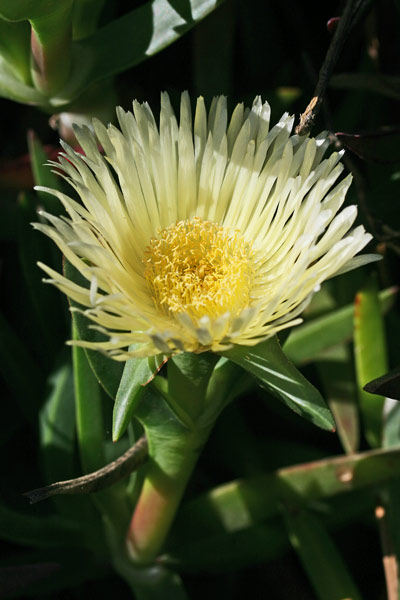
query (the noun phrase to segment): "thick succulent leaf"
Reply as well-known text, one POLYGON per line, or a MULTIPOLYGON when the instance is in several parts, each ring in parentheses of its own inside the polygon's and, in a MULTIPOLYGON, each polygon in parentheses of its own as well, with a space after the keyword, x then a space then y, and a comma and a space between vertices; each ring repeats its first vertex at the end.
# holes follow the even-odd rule
MULTIPOLYGON (((354 304, 351 304, 337 310, 333 311, 326 315, 318 317, 292 329, 289 337, 284 346, 284 352, 295 364, 300 365, 320 358, 321 353, 343 342, 349 341, 352 338, 354 330, 353 322, 354 318, 354 304)), ((378 293, 379 299, 382 312, 387 312, 393 305, 399 288, 392 287, 378 293)))
MULTIPOLYGON (((202 497, 202 507, 205 511, 201 512, 196 500, 189 501, 180 511, 175 522, 170 542, 167 547, 166 552, 161 558, 163 563, 180 571, 231 571, 278 558, 289 549, 290 541, 279 513, 281 506, 281 500, 277 498, 276 513, 273 517, 262 522, 255 520, 248 527, 237 529, 233 516, 234 512, 240 522, 244 522, 243 513, 247 512, 247 506, 238 487, 224 503, 219 505, 219 522, 209 521, 205 497, 212 497, 213 491, 202 497), (200 510, 193 512, 194 506, 200 510)), ((363 514, 369 514, 374 508, 374 498, 362 491, 352 493, 351 499, 347 496, 338 496, 324 500, 324 524, 330 531, 340 527, 363 514)))
MULTIPOLYGON (((84 350, 79 347, 73 347, 74 382, 76 409, 76 424, 78 445, 81 462, 84 473, 92 472, 106 464, 105 446, 106 428, 103 422, 103 410, 101 394, 101 389, 93 373, 84 350)), ((121 492, 121 487, 126 486, 126 481, 91 495, 90 499, 95 505, 102 517, 106 536, 110 538, 118 537, 126 528, 129 517, 124 496, 121 492)), ((96 524, 93 518, 93 510, 86 518, 87 523, 90 527, 90 532, 95 540, 98 534, 95 529, 96 524)), ((76 333, 76 328, 74 328, 74 336, 76 333)))
POLYGON ((51 102, 53 106, 66 104, 83 92, 91 84, 106 79, 130 68, 152 56, 176 40, 193 27, 219 5, 222 0, 152 0, 99 29, 92 35, 73 44, 73 52, 79 59, 67 85, 51 102))
POLYGON ((371 447, 380 447, 382 440, 383 410, 384 399, 379 396, 371 394, 363 390, 364 385, 387 371, 387 352, 383 318, 375 282, 371 280, 366 288, 358 293, 355 300, 354 331, 354 344, 356 375, 361 412, 363 420, 365 435, 371 447))
POLYGON ((11 65, 7 63, 5 59, 0 55, 0 97, 7 98, 16 102, 25 103, 47 107, 48 103, 46 97, 40 92, 34 88, 22 82, 20 78, 15 73, 11 65))
POLYGON ((290 539, 293 547, 299 557, 319 600, 335 600, 347 598, 354 600, 362 600, 361 596, 342 557, 338 551, 329 534, 318 518, 309 511, 299 509, 299 507, 287 508, 283 507, 283 511, 290 539))
POLYGON ((328 430, 334 430, 335 424, 332 416, 320 393, 305 378, 287 358, 281 348, 276 336, 253 347, 236 346, 222 354, 256 377, 260 385, 282 401, 290 408, 300 415, 308 419, 316 425, 328 430))
POLYGON ((400 451, 398 447, 388 450, 373 450, 348 456, 338 456, 283 468, 276 471, 226 483, 187 503, 180 512, 178 523, 181 531, 191 531, 192 537, 202 537, 225 531, 238 531, 262 522, 279 514, 279 508, 283 500, 289 501, 301 499, 305 504, 342 494, 364 491, 371 488, 379 488, 383 484, 394 480, 400 476, 400 451))
POLYGON ((162 363, 162 357, 146 357, 142 358, 131 358, 125 364, 115 400, 113 415, 113 442, 117 441, 123 434, 126 430, 137 407, 141 399, 146 386, 155 376, 159 367, 162 363))

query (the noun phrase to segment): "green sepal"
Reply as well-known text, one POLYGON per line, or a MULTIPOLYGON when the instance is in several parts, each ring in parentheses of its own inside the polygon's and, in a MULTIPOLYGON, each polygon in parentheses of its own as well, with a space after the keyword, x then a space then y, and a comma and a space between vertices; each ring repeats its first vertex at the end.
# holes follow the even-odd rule
POLYGON ((221 354, 238 364, 255 377, 260 385, 282 401, 290 408, 298 414, 306 418, 319 427, 331 431, 335 429, 335 424, 332 414, 318 391, 296 368, 286 357, 279 344, 278 340, 275 336, 253 347, 237 346, 221 354))
POLYGON ((118 389, 115 400, 113 415, 113 441, 115 442, 122 436, 129 424, 138 406, 143 394, 145 387, 154 377, 163 361, 162 355, 156 357, 132 358, 127 361, 124 368, 118 389))
POLYGON ((185 412, 189 420, 196 421, 199 416, 203 413, 207 387, 219 357, 212 353, 193 354, 184 352, 171 358, 168 365, 168 395, 172 400, 176 404, 185 412))

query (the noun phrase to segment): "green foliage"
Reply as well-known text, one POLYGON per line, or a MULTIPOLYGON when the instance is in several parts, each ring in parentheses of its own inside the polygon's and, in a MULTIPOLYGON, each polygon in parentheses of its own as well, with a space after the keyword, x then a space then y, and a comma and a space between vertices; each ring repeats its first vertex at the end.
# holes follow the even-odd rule
POLYGON ((333 430, 335 426, 333 418, 319 393, 301 374, 287 358, 283 352, 276 337, 276 336, 251 348, 238 346, 231 350, 224 352, 224 356, 235 362, 257 378, 261 386, 265 388, 299 414, 309 419, 315 424, 325 429, 333 430))
MULTIPOLYGON (((70 598, 93 597, 182 598, 247 597, 249 588, 272 598, 380 598, 386 596, 381 556, 389 553, 400 561, 400 464, 399 351, 400 321, 398 316, 399 254, 399 167, 397 111, 399 80, 394 65, 398 65, 399 2, 369 5, 367 46, 363 18, 345 47, 314 132, 328 128, 347 149, 344 161, 355 177, 347 200, 359 205, 359 220, 376 236, 367 252, 378 252, 383 260, 327 282, 304 313, 304 323, 279 335, 283 351, 275 337, 255 347, 230 349, 222 357, 209 354, 131 359, 125 365, 95 351, 64 347, 69 338, 93 341, 103 339, 75 304, 72 324, 66 301, 50 286, 42 284, 38 259, 60 271, 62 258, 48 239, 31 229, 39 207, 58 215, 63 210, 58 200, 45 192, 32 193, 30 179, 40 186, 60 189, 64 183, 48 166, 50 145, 58 143, 39 108, 46 112, 69 111, 65 119, 89 118, 97 111, 114 115, 114 93, 125 108, 135 97, 156 104, 160 90, 167 89, 175 107, 182 88, 210 99, 214 94, 227 93, 231 104, 248 103, 259 93, 272 104, 272 123, 286 110, 298 116, 312 98, 317 74, 330 41, 323 24, 332 16, 323 2, 311 12, 299 2, 245 4, 231 0, 146 0, 127 6, 122 2, 79 0, 60 2, 50 10, 48 1, 0 1, 0 84, 2 133, 0 186, 14 185, 0 190, 1 296, 0 303, 0 372, 3 395, 3 416, 0 432, 3 457, 0 495, 1 583, 3 597, 70 598), (109 488, 86 496, 56 497, 31 506, 21 494, 27 490, 90 473, 122 455, 145 431, 151 456, 140 470, 109 488), (171 502, 163 522, 157 523, 153 550, 158 564, 134 569, 125 549, 126 532, 145 478, 171 502), (53 56, 56 71, 33 72, 32 65, 31 27, 45 56, 53 56), (372 517, 377 503, 386 510, 380 527, 372 517), (26 158, 26 130, 35 129, 27 136, 32 172, 26 158), (42 87, 41 75, 49 76, 50 88, 42 87), (159 541, 173 522, 164 546, 159 541), (377 537, 385 531, 382 549, 377 537), (336 421, 337 435, 330 433, 336 421)), ((82 285, 88 285, 67 261, 65 275, 82 285)))

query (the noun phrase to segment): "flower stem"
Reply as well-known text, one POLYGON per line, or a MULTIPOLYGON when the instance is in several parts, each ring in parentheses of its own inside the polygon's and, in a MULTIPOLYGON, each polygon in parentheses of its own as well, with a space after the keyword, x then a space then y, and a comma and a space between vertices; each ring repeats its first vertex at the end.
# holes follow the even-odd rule
POLYGON ((191 474, 201 451, 209 434, 209 429, 203 429, 199 431, 193 431, 183 436, 177 436, 173 441, 169 440, 164 446, 163 453, 158 453, 150 459, 145 481, 128 530, 127 543, 129 553, 136 563, 149 564, 155 560, 161 549, 169 530, 191 474), (171 451, 174 456, 174 461, 169 461, 171 451))

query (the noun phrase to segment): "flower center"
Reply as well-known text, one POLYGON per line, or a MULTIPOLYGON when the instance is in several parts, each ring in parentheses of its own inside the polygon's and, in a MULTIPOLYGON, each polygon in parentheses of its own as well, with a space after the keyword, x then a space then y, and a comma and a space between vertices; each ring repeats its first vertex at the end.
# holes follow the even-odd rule
POLYGON ((254 270, 251 247, 238 232, 230 233, 224 228, 214 223, 196 217, 189 220, 181 221, 162 230, 157 238, 152 238, 146 250, 144 259, 145 269, 144 273, 156 305, 168 314, 185 312, 196 319, 206 315, 215 318, 229 311, 233 316, 249 305, 254 270))

